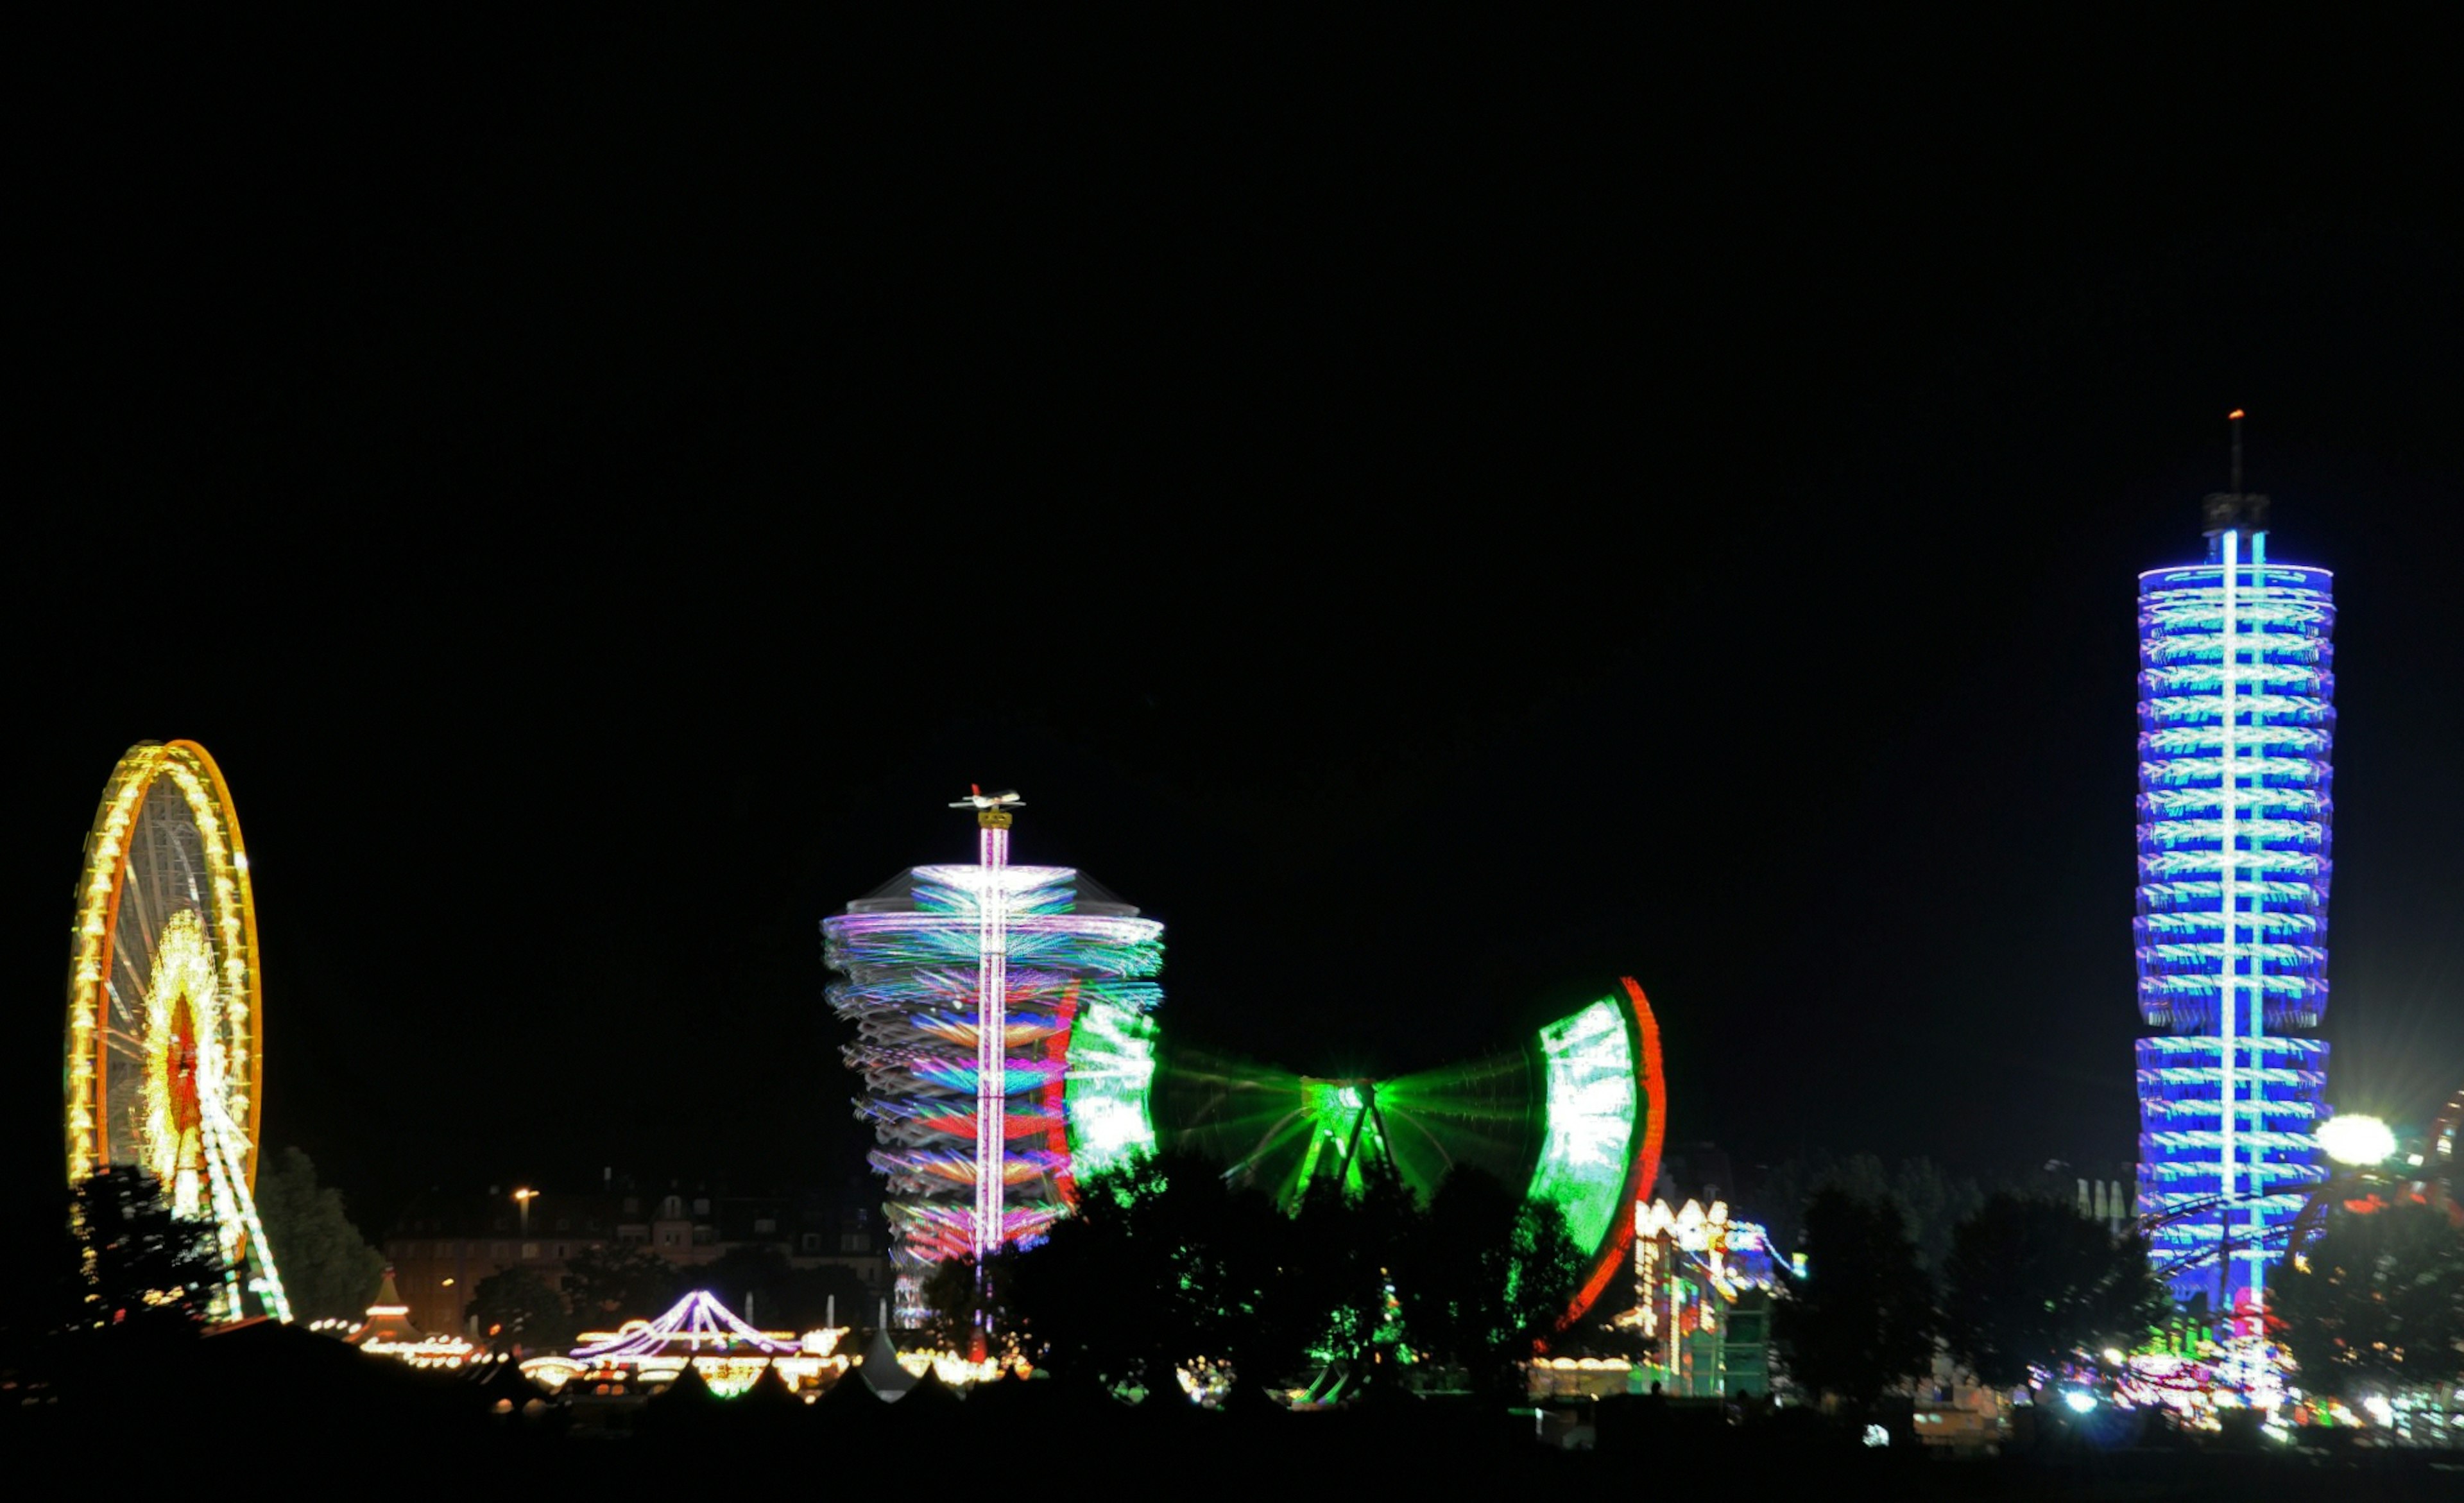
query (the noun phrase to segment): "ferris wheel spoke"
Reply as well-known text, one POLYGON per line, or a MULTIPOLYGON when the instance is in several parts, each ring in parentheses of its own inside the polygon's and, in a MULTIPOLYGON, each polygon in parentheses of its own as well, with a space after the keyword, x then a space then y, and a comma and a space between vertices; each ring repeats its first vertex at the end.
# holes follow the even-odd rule
POLYGON ((258 1271, 248 1283, 257 1292, 268 1314, 287 1324, 294 1316, 243 1168, 248 1138, 218 1103, 208 1107, 201 1122, 209 1158, 216 1165, 224 1195, 235 1215, 225 1222, 227 1227, 235 1224, 245 1245, 245 1260, 258 1271))
POLYGON ((106 987, 109 1016, 124 1027, 135 1027, 139 1011, 123 998, 116 982, 106 987))

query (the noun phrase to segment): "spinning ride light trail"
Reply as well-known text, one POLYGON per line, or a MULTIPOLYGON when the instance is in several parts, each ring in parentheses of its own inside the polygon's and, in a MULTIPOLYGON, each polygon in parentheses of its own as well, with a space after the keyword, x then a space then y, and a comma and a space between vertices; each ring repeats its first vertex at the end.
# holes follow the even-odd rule
POLYGON ((1155 1064, 1152 1009, 1160 1002, 1161 927, 1071 869, 1010 865, 1008 844, 1017 794, 977 792, 955 806, 979 812, 978 862, 913 868, 823 924, 826 962, 842 976, 828 990, 833 1008, 858 1030, 845 1057, 865 1080, 856 1114, 876 1128, 871 1164, 887 1177, 899 1319, 912 1325, 926 1316, 920 1286, 934 1263, 1035 1238, 1072 1203, 1076 1173, 1155 1148, 1148 1100, 1155 1064))
POLYGON ((227 788, 211 758, 194 741, 141 742, 122 757, 106 785, 85 850, 77 890, 67 1008, 64 1118, 67 1178, 75 1185, 113 1163, 141 1165, 160 1182, 176 1216, 211 1224, 226 1271, 211 1306, 218 1320, 241 1319, 251 1293, 264 1314, 288 1321, 290 1307, 252 1195, 262 1101, 261 1006, 255 922, 247 856, 227 788))
POLYGON ((1178 1143, 1223 1160, 1293 1210, 1315 1183, 1359 1190, 1365 1165, 1382 1164, 1424 1200, 1459 1163, 1471 1165, 1558 1207, 1588 1261, 1563 1323, 1580 1317, 1622 1266, 1635 1230, 1634 1206, 1656 1182, 1665 1121, 1665 1089, 1656 1018, 1639 984, 1628 977, 1611 994, 1538 1030, 1521 1049, 1458 1066, 1386 1078, 1323 1078, 1175 1050, 1156 1084, 1164 1131, 1178 1143))
POLYGON ((2205 1293, 2221 1305, 2264 1303, 2264 1277, 2310 1187, 2324 1178, 2312 1130, 2322 1116, 2328 1045, 2291 1033, 2317 1028, 2326 1006, 2326 910, 2330 873, 2333 608, 2330 572, 2267 561, 2267 497, 2240 492, 2239 411, 2233 413, 2233 491, 2206 498, 2209 560, 2141 576, 2139 877, 2136 933, 2141 1016, 2159 1035, 2139 1040, 2136 1062, 2143 1120, 2139 1208, 2152 1228, 2152 1254, 2180 1300, 2205 1293))

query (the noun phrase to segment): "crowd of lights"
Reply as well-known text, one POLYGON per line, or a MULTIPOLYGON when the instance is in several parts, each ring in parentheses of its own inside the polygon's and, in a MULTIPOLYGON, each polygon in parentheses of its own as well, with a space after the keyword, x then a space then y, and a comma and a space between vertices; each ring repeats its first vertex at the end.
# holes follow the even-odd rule
POLYGON ((1150 1097, 1155 1064, 1152 1009, 1160 1002, 1161 924, 1095 895, 1073 869, 1008 864, 1008 812, 980 813, 978 864, 919 866, 824 923, 826 962, 841 975, 828 991, 832 1007, 857 1029, 846 1059, 865 1082, 856 1112, 876 1130, 871 1164, 886 1177, 898 1319, 912 1325, 926 1316, 920 1285, 934 1264, 1039 1236, 1072 1200, 1076 1175, 1154 1148, 1150 1097))
POLYGON ((292 1318, 288 1299, 253 1198, 262 1096, 256 935, 246 851, 221 773, 201 745, 176 741, 135 746, 115 765, 87 840, 72 945, 65 1057, 67 1172, 74 1184, 112 1162, 142 1163, 163 1183, 178 1217, 211 1223, 226 1271, 213 1306, 218 1319, 246 1315, 243 1287, 278 1321, 292 1318))
POLYGON ((2264 532, 2219 527, 2206 564, 2150 571, 2141 579, 2139 876, 2136 929, 2141 1015, 2159 1034, 2139 1041, 2137 1065, 2142 1112, 2140 1210, 2176 1297, 2239 1305, 2263 1297, 2265 1266, 2279 1256, 2308 1190, 2323 1179, 2313 1130, 2322 1117, 2327 1044, 2288 1034, 2318 1026, 2327 1000, 2325 932, 2330 868, 2333 604, 2327 571, 2267 563, 2264 532))

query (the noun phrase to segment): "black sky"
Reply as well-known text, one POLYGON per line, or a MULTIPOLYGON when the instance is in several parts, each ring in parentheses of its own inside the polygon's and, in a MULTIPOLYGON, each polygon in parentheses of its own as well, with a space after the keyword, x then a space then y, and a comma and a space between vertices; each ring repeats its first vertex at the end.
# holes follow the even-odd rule
POLYGON ((1968 1167, 2129 1158, 2135 574, 2198 554, 2197 497, 2223 485, 2224 410, 2249 408, 2252 483, 2276 497, 2276 554, 2336 568, 2340 604, 2332 1096, 2414 1117, 2464 1078, 2464 671, 2459 670, 2453 116, 2425 37, 2246 26, 2233 36, 2099 31, 1502 33, 1461 16, 1380 34, 1113 33, 1058 19, 890 37, 707 20, 447 32, 413 17, 253 30, 223 16, 88 32, 36 54, 37 183, 20 206, 19 482, 9 537, 17 775, 7 802, 12 1183, 55 1172, 60 959, 80 838, 115 756, 141 737, 202 740, 231 780, 257 874, 270 1026, 269 1140, 303 1144, 376 1218, 416 1186, 637 1171, 792 1182, 828 1175, 854 1140, 815 924, 903 866, 969 849, 947 799, 971 780, 1025 790, 1020 856, 1077 864, 1168 923, 1171 1035, 1309 1069, 1413 1067, 1482 1050, 1635 973, 1667 1031, 1675 1135, 1763 1158, 1807 1148, 1931 1154, 1968 1167))

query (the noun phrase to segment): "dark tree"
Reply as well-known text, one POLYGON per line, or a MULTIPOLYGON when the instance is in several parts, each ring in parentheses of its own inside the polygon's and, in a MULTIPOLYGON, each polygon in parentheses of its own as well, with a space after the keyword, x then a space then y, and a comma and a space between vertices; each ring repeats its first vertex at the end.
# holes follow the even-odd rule
POLYGON ((922 1298, 930 1312, 925 1328, 943 1349, 963 1353, 970 1351, 979 1332, 988 1336, 1012 1329, 1015 1323, 1011 1293, 1017 1263, 1023 1254, 1006 1249, 983 1262, 979 1278, 978 1261, 968 1257, 952 1258, 936 1264, 922 1285, 922 1298))
POLYGON ((1476 1390, 1498 1396, 1512 1392, 1522 1380, 1515 1364, 1530 1356, 1534 1342, 1551 1330, 1568 1304, 1584 1264, 1559 1208, 1551 1203, 1527 1201, 1492 1175, 1476 1168, 1459 1165, 1438 1185, 1417 1235, 1406 1240, 1392 1270, 1410 1343, 1425 1357, 1463 1371, 1476 1390))
POLYGON ((67 1322, 74 1328, 113 1331, 132 1335, 177 1336, 196 1333, 209 1318, 214 1293, 225 1271, 210 1223, 176 1219, 157 1179, 140 1167, 120 1164, 99 1170, 71 1191, 69 1210, 74 1242, 67 1254, 75 1266, 67 1322))
POLYGON ((1495 1375, 1493 1370, 1512 1360, 1512 1345, 1519 1324, 1513 1307, 1517 1271, 1516 1238, 1523 1199, 1494 1176, 1477 1168, 1458 1165, 1438 1186, 1427 1210, 1427 1234, 1407 1249, 1397 1275, 1406 1325, 1415 1348, 1445 1365, 1463 1368, 1480 1386, 1495 1375))
POLYGON ((547 1278, 533 1269, 517 1267, 501 1270, 477 1281, 468 1308, 482 1337, 499 1351, 518 1346, 533 1351, 566 1346, 574 1335, 572 1318, 565 1301, 547 1278))
POLYGON ((2008 1388, 2032 1381, 2032 1369, 2050 1372, 2067 1361, 2095 1359, 2106 1347, 2135 1348, 2166 1315, 2167 1296, 2149 1267, 2146 1242, 2136 1231, 2120 1237, 2057 1200, 1997 1193, 1955 1230, 1945 1274, 1945 1332, 1950 1352, 1991 1387, 2008 1388))
POLYGON ((2349 1398, 2422 1384, 2452 1384, 2464 1376, 2464 1233, 2440 1211, 2415 1203, 2403 1202, 2365 1213, 2337 1211, 2306 1252, 2279 1267, 2271 1293, 2275 1316, 2306 1387, 2349 1398))
MULTIPOLYGON (((1045 1245, 1018 1256, 1006 1278, 996 1265, 997 1327, 1014 1320, 1011 1330, 1056 1369, 1083 1373, 1111 1384, 1136 1383, 1152 1391, 1173 1382, 1173 1369, 1201 1356, 1264 1369, 1277 1361, 1278 1337, 1289 1325, 1265 1304, 1283 1265, 1280 1219, 1263 1198, 1227 1186, 1218 1166, 1200 1158, 1167 1156, 1141 1160, 1081 1181, 1077 1212, 1055 1226, 1045 1245)), ((950 1298, 967 1296, 972 1275, 953 1271, 950 1298)))
POLYGON ((1777 1249, 1793 1251, 1802 1246, 1802 1211, 1814 1194, 1825 1188, 1839 1189, 1865 1201, 1888 1200, 1899 1207, 1925 1270, 1938 1274, 1945 1265, 1955 1227, 1984 1204, 1985 1194, 1974 1181, 1949 1173, 1927 1159, 1903 1160, 1891 1166, 1872 1154, 1857 1154, 1837 1159, 1820 1156, 1780 1163, 1766 1173, 1756 1198, 1740 1212, 1765 1222, 1777 1249))
POLYGON ((1359 1188, 1348 1191, 1332 1179, 1320 1180, 1304 1196, 1290 1227, 1292 1253, 1283 1276, 1290 1282, 1285 1293, 1321 1325, 1312 1348, 1375 1377, 1388 1366, 1382 1350, 1400 1336, 1396 1290, 1410 1279, 1402 1272, 1427 1239, 1425 1213, 1407 1185, 1381 1160, 1362 1157, 1359 1188))
POLYGON ((1514 1271, 1512 1303, 1518 1357, 1529 1356, 1534 1344, 1547 1337, 1569 1308, 1587 1261, 1581 1248, 1575 1243, 1561 1207, 1551 1201, 1527 1201, 1518 1213, 1513 1239, 1514 1271))
POLYGON ((785 1284, 777 1292, 781 1304, 775 1317, 764 1304, 763 1322, 775 1328, 803 1332, 819 1328, 833 1320, 842 1325, 859 1325, 875 1317, 877 1299, 854 1271, 845 1264, 827 1263, 816 1267, 793 1269, 785 1284))
POLYGON ((784 1251, 773 1245, 748 1244, 731 1247, 713 1261, 693 1270, 691 1283, 708 1291, 737 1314, 758 1327, 774 1327, 787 1323, 787 1306, 796 1274, 784 1251))
MULTIPOLYGON (((1152 1220, 1168 1181, 1154 1158, 1144 1158, 1080 1179, 1076 1212, 1054 1226, 1044 1244, 1020 1255, 1013 1279, 1014 1333, 1035 1355, 1058 1370, 1113 1384, 1144 1381, 1147 1335, 1151 1336, 1158 1305, 1147 1284, 1145 1224, 1152 1220), (1127 1329, 1134 1322, 1146 1325, 1145 1333, 1127 1329)), ((959 1294, 973 1301, 973 1270, 959 1262, 942 1264, 944 1283, 965 1280, 959 1294)))
POLYGON ((1804 1211, 1802 1243, 1809 1270, 1804 1279, 1792 1278, 1773 1311, 1772 1338, 1791 1376, 1803 1387, 1835 1397, 1858 1413, 1869 1409, 1887 1388, 1928 1370, 1935 1349, 1931 1290, 1896 1204, 1857 1198, 1840 1189, 1826 1189, 1815 1195, 1804 1211))
POLYGON ((609 1245, 586 1249, 567 1262, 563 1290, 574 1318, 581 1330, 611 1330, 627 1319, 654 1317, 674 1301, 683 1290, 683 1273, 676 1266, 645 1248, 628 1245, 609 1245))
POLYGON ((382 1254, 368 1244, 349 1218, 340 1190, 319 1184, 314 1164, 303 1151, 290 1146, 260 1172, 254 1197, 279 1273, 296 1317, 306 1321, 329 1317, 358 1320, 374 1297, 385 1266, 382 1254))

